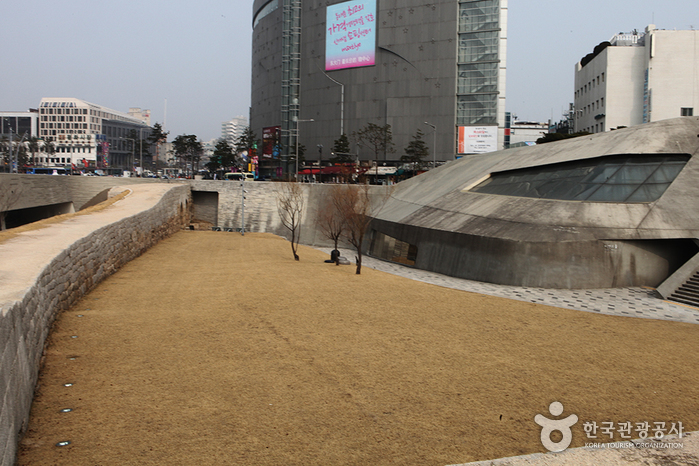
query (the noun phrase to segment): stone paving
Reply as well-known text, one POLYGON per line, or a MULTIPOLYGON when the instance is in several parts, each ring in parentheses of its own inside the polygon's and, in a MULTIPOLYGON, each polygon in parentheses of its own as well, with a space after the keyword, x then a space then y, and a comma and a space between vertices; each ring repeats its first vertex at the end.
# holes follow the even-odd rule
MULTIPOLYGON (((632 288, 598 289, 573 290, 534 288, 500 285, 452 277, 366 256, 362 256, 362 266, 423 282, 460 290, 576 310, 611 315, 657 319, 699 324, 699 309, 666 301, 652 288, 632 288)), ((348 258, 353 265, 356 252, 348 249, 340 249, 342 256, 348 258)), ((317 248, 330 254, 331 248, 317 248)))

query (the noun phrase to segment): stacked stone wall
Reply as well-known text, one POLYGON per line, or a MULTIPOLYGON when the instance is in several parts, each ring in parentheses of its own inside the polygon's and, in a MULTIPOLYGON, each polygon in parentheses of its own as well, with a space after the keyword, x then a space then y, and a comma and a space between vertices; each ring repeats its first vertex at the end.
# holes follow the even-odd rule
POLYGON ((154 207, 94 230, 65 249, 50 261, 33 283, 28 283, 22 298, 10 303, 0 303, 0 449, 0 465, 7 466, 14 465, 20 436, 26 430, 45 343, 52 324, 59 312, 70 307, 98 283, 162 239, 187 226, 190 219, 190 189, 186 184, 168 190, 154 207))

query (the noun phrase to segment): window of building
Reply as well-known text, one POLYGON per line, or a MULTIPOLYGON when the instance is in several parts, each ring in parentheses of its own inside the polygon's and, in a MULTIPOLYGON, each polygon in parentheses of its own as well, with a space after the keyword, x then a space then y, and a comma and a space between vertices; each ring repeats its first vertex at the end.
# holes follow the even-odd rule
POLYGON ((370 255, 381 259, 408 265, 414 265, 416 260, 418 250, 417 246, 404 242, 380 232, 375 231, 371 242, 370 251, 370 255))
POLYGON ((498 2, 491 0, 483 0, 479 1, 461 3, 459 6, 459 33, 489 30, 495 30, 499 28, 499 7, 498 2))
POLYGON ((485 33, 478 33, 464 34, 460 36, 459 41, 458 62, 463 63, 490 61, 498 61, 498 55, 499 38, 497 34, 487 32, 485 33))
POLYGON ((457 125, 461 126, 484 125, 497 125, 497 94, 487 94, 483 95, 461 95, 457 97, 457 125))
POLYGON ((693 108, 681 108, 681 116, 693 116, 693 108))
POLYGON ((558 200, 627 203, 641 203, 652 202, 660 198, 665 191, 683 169, 690 157, 686 155, 637 155, 610 156, 493 173, 490 178, 471 189, 471 191, 490 194, 558 200))
POLYGON ((462 64, 458 66, 458 94, 469 94, 489 92, 497 92, 498 68, 498 63, 494 62, 490 63, 478 63, 462 64))

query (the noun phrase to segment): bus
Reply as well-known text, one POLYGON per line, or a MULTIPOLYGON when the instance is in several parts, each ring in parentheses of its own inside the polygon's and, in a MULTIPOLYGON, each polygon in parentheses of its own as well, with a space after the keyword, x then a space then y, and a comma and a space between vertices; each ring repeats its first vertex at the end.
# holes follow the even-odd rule
POLYGON ((27 168, 25 172, 27 174, 37 174, 58 175, 70 175, 72 170, 62 167, 35 167, 33 168, 27 168))

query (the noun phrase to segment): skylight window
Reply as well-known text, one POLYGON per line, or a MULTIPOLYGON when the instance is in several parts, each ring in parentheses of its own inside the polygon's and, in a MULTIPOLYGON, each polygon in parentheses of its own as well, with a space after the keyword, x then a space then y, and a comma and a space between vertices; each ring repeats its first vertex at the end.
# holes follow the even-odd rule
POLYGON ((617 155, 500 172, 491 174, 490 178, 474 187, 469 191, 490 194, 559 200, 629 203, 647 203, 659 199, 685 166, 690 157, 686 155, 617 155))

